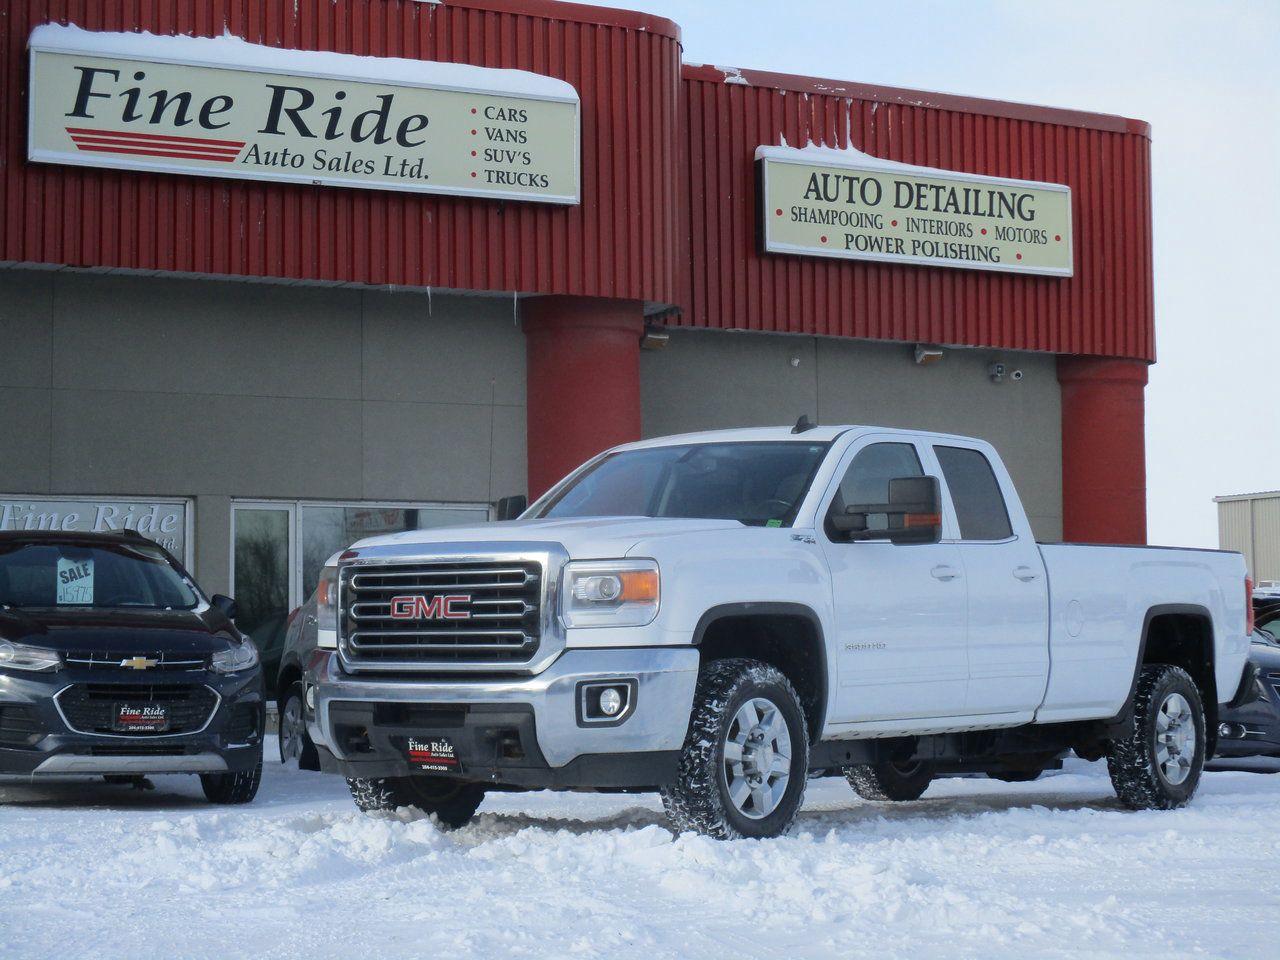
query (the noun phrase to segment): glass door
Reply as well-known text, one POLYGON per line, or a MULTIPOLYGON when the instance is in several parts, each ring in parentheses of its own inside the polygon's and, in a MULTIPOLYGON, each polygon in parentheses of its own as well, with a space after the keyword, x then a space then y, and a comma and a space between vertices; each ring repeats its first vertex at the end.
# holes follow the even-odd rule
POLYGON ((298 604, 294 572, 296 568, 295 505, 288 503, 234 503, 232 507, 232 573, 233 595, 238 606, 237 627, 252 638, 261 654, 268 693, 272 694, 281 659, 289 614, 298 604))

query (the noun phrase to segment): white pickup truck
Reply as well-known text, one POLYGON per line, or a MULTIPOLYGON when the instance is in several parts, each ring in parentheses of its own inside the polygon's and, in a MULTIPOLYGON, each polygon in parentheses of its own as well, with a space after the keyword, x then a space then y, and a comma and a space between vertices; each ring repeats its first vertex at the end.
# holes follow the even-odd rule
POLYGON ((362 810, 416 805, 451 826, 467 822, 490 789, 659 790, 674 827, 724 838, 775 836, 793 823, 809 776, 843 774, 863 798, 916 800, 938 774, 979 771, 1005 780, 1032 779, 1071 751, 1090 760, 1106 757, 1116 792, 1129 807, 1171 809, 1191 799, 1216 735, 1218 706, 1237 694, 1248 648, 1246 570, 1240 554, 1204 550, 1037 544, 1006 469, 990 444, 964 437, 869 427, 809 427, 746 429, 654 439, 611 449, 578 469, 512 522, 398 534, 359 541, 325 567, 315 601, 317 647, 304 676, 306 723, 324 769, 345 775, 362 810))

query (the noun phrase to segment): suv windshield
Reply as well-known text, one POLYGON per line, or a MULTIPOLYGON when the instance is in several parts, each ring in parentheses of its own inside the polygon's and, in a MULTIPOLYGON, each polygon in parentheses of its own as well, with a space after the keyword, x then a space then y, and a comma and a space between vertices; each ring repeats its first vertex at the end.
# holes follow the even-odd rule
POLYGON ((196 606, 199 598, 193 587, 170 563, 159 548, 143 543, 96 544, 15 542, 0 544, 0 605, 27 608, 95 608, 190 609, 196 606))
POLYGON ((736 520, 750 526, 790 526, 829 444, 776 440, 772 442, 729 442, 659 447, 619 452, 605 457, 578 476, 539 512, 540 518, 631 516, 736 520))

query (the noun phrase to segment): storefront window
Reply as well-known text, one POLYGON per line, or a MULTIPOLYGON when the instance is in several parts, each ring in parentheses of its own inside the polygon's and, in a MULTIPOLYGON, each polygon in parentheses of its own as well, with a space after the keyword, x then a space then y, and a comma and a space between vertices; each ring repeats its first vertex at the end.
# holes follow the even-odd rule
POLYGON ((489 505, 322 503, 292 502, 241 502, 233 504, 233 591, 239 610, 237 626, 252 637, 261 652, 268 689, 272 695, 283 652, 290 613, 313 594, 324 563, 330 556, 362 538, 411 530, 486 522, 489 518, 489 505))

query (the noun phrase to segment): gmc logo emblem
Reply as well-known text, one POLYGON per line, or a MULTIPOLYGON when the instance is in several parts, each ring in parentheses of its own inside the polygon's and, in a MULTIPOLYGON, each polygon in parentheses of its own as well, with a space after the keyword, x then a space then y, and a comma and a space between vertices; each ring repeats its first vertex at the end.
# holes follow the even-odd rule
POLYGON ((471 595, 437 595, 429 599, 421 595, 394 596, 390 601, 390 615, 392 619, 401 620, 448 620, 471 619, 470 609, 457 609, 462 605, 469 604, 472 599, 471 595))

